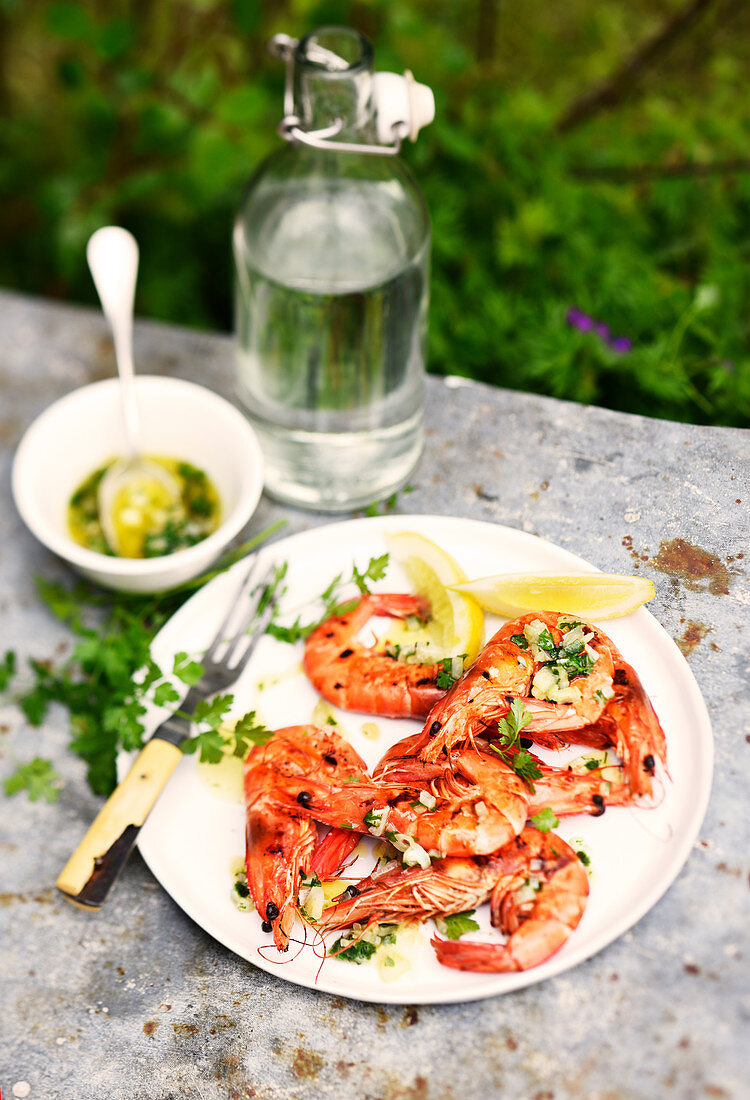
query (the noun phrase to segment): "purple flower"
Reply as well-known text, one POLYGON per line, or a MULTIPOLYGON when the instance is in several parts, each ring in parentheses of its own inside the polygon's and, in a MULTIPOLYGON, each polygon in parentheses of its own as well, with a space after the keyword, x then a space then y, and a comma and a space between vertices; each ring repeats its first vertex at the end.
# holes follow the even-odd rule
POLYGON ((604 344, 617 354, 624 354, 632 349, 632 340, 626 336, 612 337, 610 328, 607 324, 592 317, 575 307, 570 307, 566 314, 566 320, 569 325, 582 332, 589 332, 593 331, 597 334, 604 344))
POLYGON ((596 323, 593 318, 576 308, 570 308, 566 316, 567 322, 572 326, 583 332, 590 331, 593 329, 596 323))

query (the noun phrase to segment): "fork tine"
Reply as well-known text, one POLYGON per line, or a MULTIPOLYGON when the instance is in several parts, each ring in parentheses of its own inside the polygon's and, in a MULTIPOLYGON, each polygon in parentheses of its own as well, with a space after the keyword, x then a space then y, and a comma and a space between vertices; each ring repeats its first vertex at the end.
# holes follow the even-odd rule
POLYGON ((222 626, 222 631, 216 636, 209 649, 204 655, 204 662, 217 662, 216 654, 219 649, 226 648, 221 663, 229 668, 230 656, 240 640, 247 635, 247 630, 255 616, 267 586, 274 574, 276 566, 272 564, 260 578, 256 578, 254 568, 246 578, 222 626), (226 636, 226 630, 238 606, 243 603, 246 597, 248 597, 240 620, 230 636, 226 636))
MULTIPOLYGON (((273 598, 264 609, 250 631, 244 634, 244 638, 248 638, 248 644, 236 662, 231 665, 230 670, 234 678, 238 677, 249 661, 258 642, 263 636, 275 610, 276 602, 273 598)), ((232 644, 231 651, 227 651, 226 661, 229 661, 230 656, 234 656, 241 647, 238 643, 242 641, 236 636, 232 644)))
POLYGON ((255 575, 259 568, 259 558, 255 554, 248 569, 243 576, 234 598, 230 604, 224 617, 215 635, 209 644, 204 654, 204 659, 211 659, 216 649, 226 638, 228 628, 234 616, 237 607, 246 591, 250 592, 255 582, 255 575))

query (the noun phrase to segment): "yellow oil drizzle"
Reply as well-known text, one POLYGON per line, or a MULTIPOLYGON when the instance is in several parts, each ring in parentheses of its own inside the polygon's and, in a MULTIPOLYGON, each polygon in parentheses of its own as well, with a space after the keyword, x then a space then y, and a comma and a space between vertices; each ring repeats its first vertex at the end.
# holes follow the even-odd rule
POLYGON ((242 803, 244 798, 243 787, 244 761, 236 756, 225 754, 218 764, 203 763, 197 762, 197 773, 203 784, 218 798, 222 801, 232 803, 242 803))
POLYGON ((263 691, 273 687, 289 679, 302 675, 304 671, 301 661, 289 668, 276 673, 269 674, 256 681, 255 688, 258 691, 263 691))

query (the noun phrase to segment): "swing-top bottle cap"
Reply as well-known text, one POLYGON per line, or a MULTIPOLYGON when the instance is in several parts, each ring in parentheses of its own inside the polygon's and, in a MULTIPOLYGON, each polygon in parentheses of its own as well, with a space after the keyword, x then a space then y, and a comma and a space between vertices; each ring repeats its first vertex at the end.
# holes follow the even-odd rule
POLYGON ((372 47, 362 36, 345 28, 324 28, 306 35, 301 41, 282 34, 274 35, 269 44, 270 52, 286 61, 286 76, 284 100, 284 116, 277 130, 286 141, 328 151, 377 155, 397 155, 405 138, 415 141, 421 128, 432 122, 435 116, 435 103, 432 91, 428 86, 417 82, 409 70, 401 74, 389 72, 372 72, 372 47), (344 117, 333 117, 329 123, 314 129, 304 127, 295 107, 295 63, 302 51, 302 60, 337 78, 354 69, 369 82, 362 85, 370 96, 375 122, 375 142, 336 139, 344 126, 344 117), (363 55, 354 62, 347 56, 340 56, 341 43, 328 41, 332 38, 355 39, 363 55), (370 72, 364 70, 362 58, 366 55, 370 72))
POLYGON ((412 142, 417 138, 419 130, 433 121, 435 116, 435 104, 433 92, 428 86, 417 82, 408 69, 403 75, 390 72, 376 72, 373 77, 373 97, 376 114, 378 140, 385 145, 393 140, 394 127, 402 123, 402 136, 408 136, 412 142))

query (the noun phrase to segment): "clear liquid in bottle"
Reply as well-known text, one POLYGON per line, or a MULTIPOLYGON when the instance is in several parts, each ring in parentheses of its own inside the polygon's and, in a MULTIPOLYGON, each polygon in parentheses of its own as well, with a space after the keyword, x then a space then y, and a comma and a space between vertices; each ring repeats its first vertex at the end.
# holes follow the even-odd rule
POLYGON ((279 499, 316 510, 349 510, 383 498, 404 483, 419 457, 423 441, 424 361, 428 295, 429 222, 418 191, 405 167, 395 158, 324 152, 290 146, 273 155, 251 181, 236 222, 233 241, 236 273, 237 394, 264 448, 267 492, 279 499))

